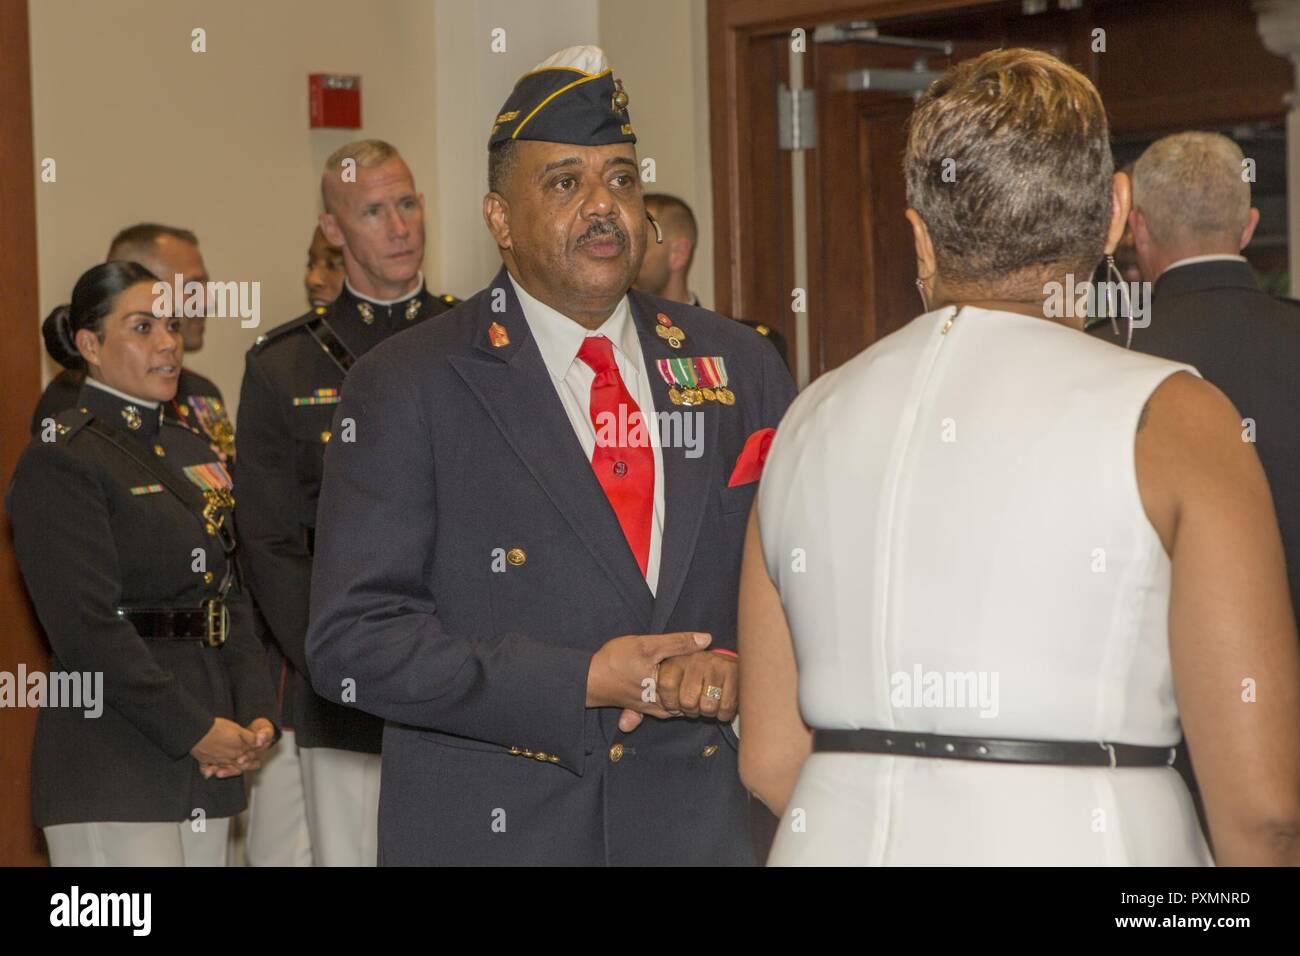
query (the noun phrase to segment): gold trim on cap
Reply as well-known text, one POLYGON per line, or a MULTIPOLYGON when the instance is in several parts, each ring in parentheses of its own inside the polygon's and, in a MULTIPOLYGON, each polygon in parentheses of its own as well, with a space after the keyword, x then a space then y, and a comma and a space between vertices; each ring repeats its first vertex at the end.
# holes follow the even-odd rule
MULTIPOLYGON (((572 72, 578 73, 586 77, 593 77, 605 74, 593 74, 576 67, 563 65, 552 65, 535 69, 521 76, 516 82, 516 84, 526 78, 534 75, 557 70, 566 70, 572 72)), ((608 68, 605 73, 612 72, 612 68, 608 68)))
MULTIPOLYGON (((579 85, 607 76, 613 72, 611 68, 599 74, 588 74, 578 70, 574 71, 582 74, 583 78, 568 84, 550 94, 517 125, 511 136, 512 140, 517 138, 520 132, 533 117, 550 102, 561 94, 579 85)), ((556 69, 573 69, 566 67, 557 67, 556 69)))

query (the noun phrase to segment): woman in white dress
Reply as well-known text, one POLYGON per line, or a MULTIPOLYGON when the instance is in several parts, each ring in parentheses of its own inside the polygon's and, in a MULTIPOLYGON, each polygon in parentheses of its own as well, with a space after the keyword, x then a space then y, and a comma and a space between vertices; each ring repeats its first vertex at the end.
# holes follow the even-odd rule
POLYGON ((741 774, 748 787, 782 818, 770 864, 937 865, 952 864, 1205 865, 1213 862, 1184 783, 1169 763, 1182 729, 1195 765, 1219 864, 1300 863, 1300 656, 1269 487, 1232 403, 1191 369, 1089 337, 1073 309, 1077 288, 1122 235, 1129 204, 1128 179, 1113 172, 1104 108, 1088 79, 1046 53, 1007 49, 959 63, 923 96, 913 115, 905 162, 920 286, 928 311, 805 390, 781 424, 766 464, 745 553, 740 610, 741 774))

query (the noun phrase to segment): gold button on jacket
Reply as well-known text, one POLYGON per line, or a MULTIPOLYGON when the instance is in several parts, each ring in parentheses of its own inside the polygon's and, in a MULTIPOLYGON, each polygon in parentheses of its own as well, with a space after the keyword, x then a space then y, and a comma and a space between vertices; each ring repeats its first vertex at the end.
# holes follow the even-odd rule
POLYGON ((609 758, 611 762, 617 762, 623 758, 624 748, 621 743, 616 743, 609 749, 609 758))

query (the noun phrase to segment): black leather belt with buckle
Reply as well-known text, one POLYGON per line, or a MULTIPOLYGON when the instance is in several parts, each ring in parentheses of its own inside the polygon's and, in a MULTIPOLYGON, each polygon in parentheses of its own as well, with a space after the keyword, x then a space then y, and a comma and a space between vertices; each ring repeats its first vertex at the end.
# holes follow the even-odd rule
POLYGON ((1148 767, 1173 765, 1177 747, 1156 747, 1106 742, 991 739, 864 729, 850 730, 818 730, 814 731, 813 752, 865 753, 903 756, 1029 764, 1047 764, 1108 767, 1148 767))
POLYGON ((149 639, 171 639, 199 641, 211 647, 221 647, 227 640, 229 624, 229 613, 223 601, 217 598, 209 598, 200 608, 117 608, 117 616, 132 623, 141 637, 149 639))

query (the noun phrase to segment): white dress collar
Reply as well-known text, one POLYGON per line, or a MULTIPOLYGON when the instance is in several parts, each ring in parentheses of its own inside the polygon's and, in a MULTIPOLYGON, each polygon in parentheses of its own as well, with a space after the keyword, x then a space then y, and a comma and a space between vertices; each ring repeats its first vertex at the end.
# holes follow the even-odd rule
POLYGON ((624 295, 609 318, 598 329, 590 331, 578 323, 530 295, 511 275, 510 280, 514 288, 530 330, 549 373, 555 381, 564 380, 586 337, 602 335, 610 339, 616 351, 635 366, 639 366, 640 347, 635 325, 632 319, 628 297, 624 295))
POLYGON ((148 401, 113 388, 87 375, 84 382, 109 393, 123 400, 151 409, 157 409, 160 403, 156 401, 148 401))
POLYGON ((360 293, 351 285, 349 280, 345 277, 344 284, 351 295, 363 301, 380 306, 390 306, 408 300, 418 293, 424 284, 422 269, 417 275, 414 285, 409 291, 396 298, 388 300, 377 299, 360 293))

